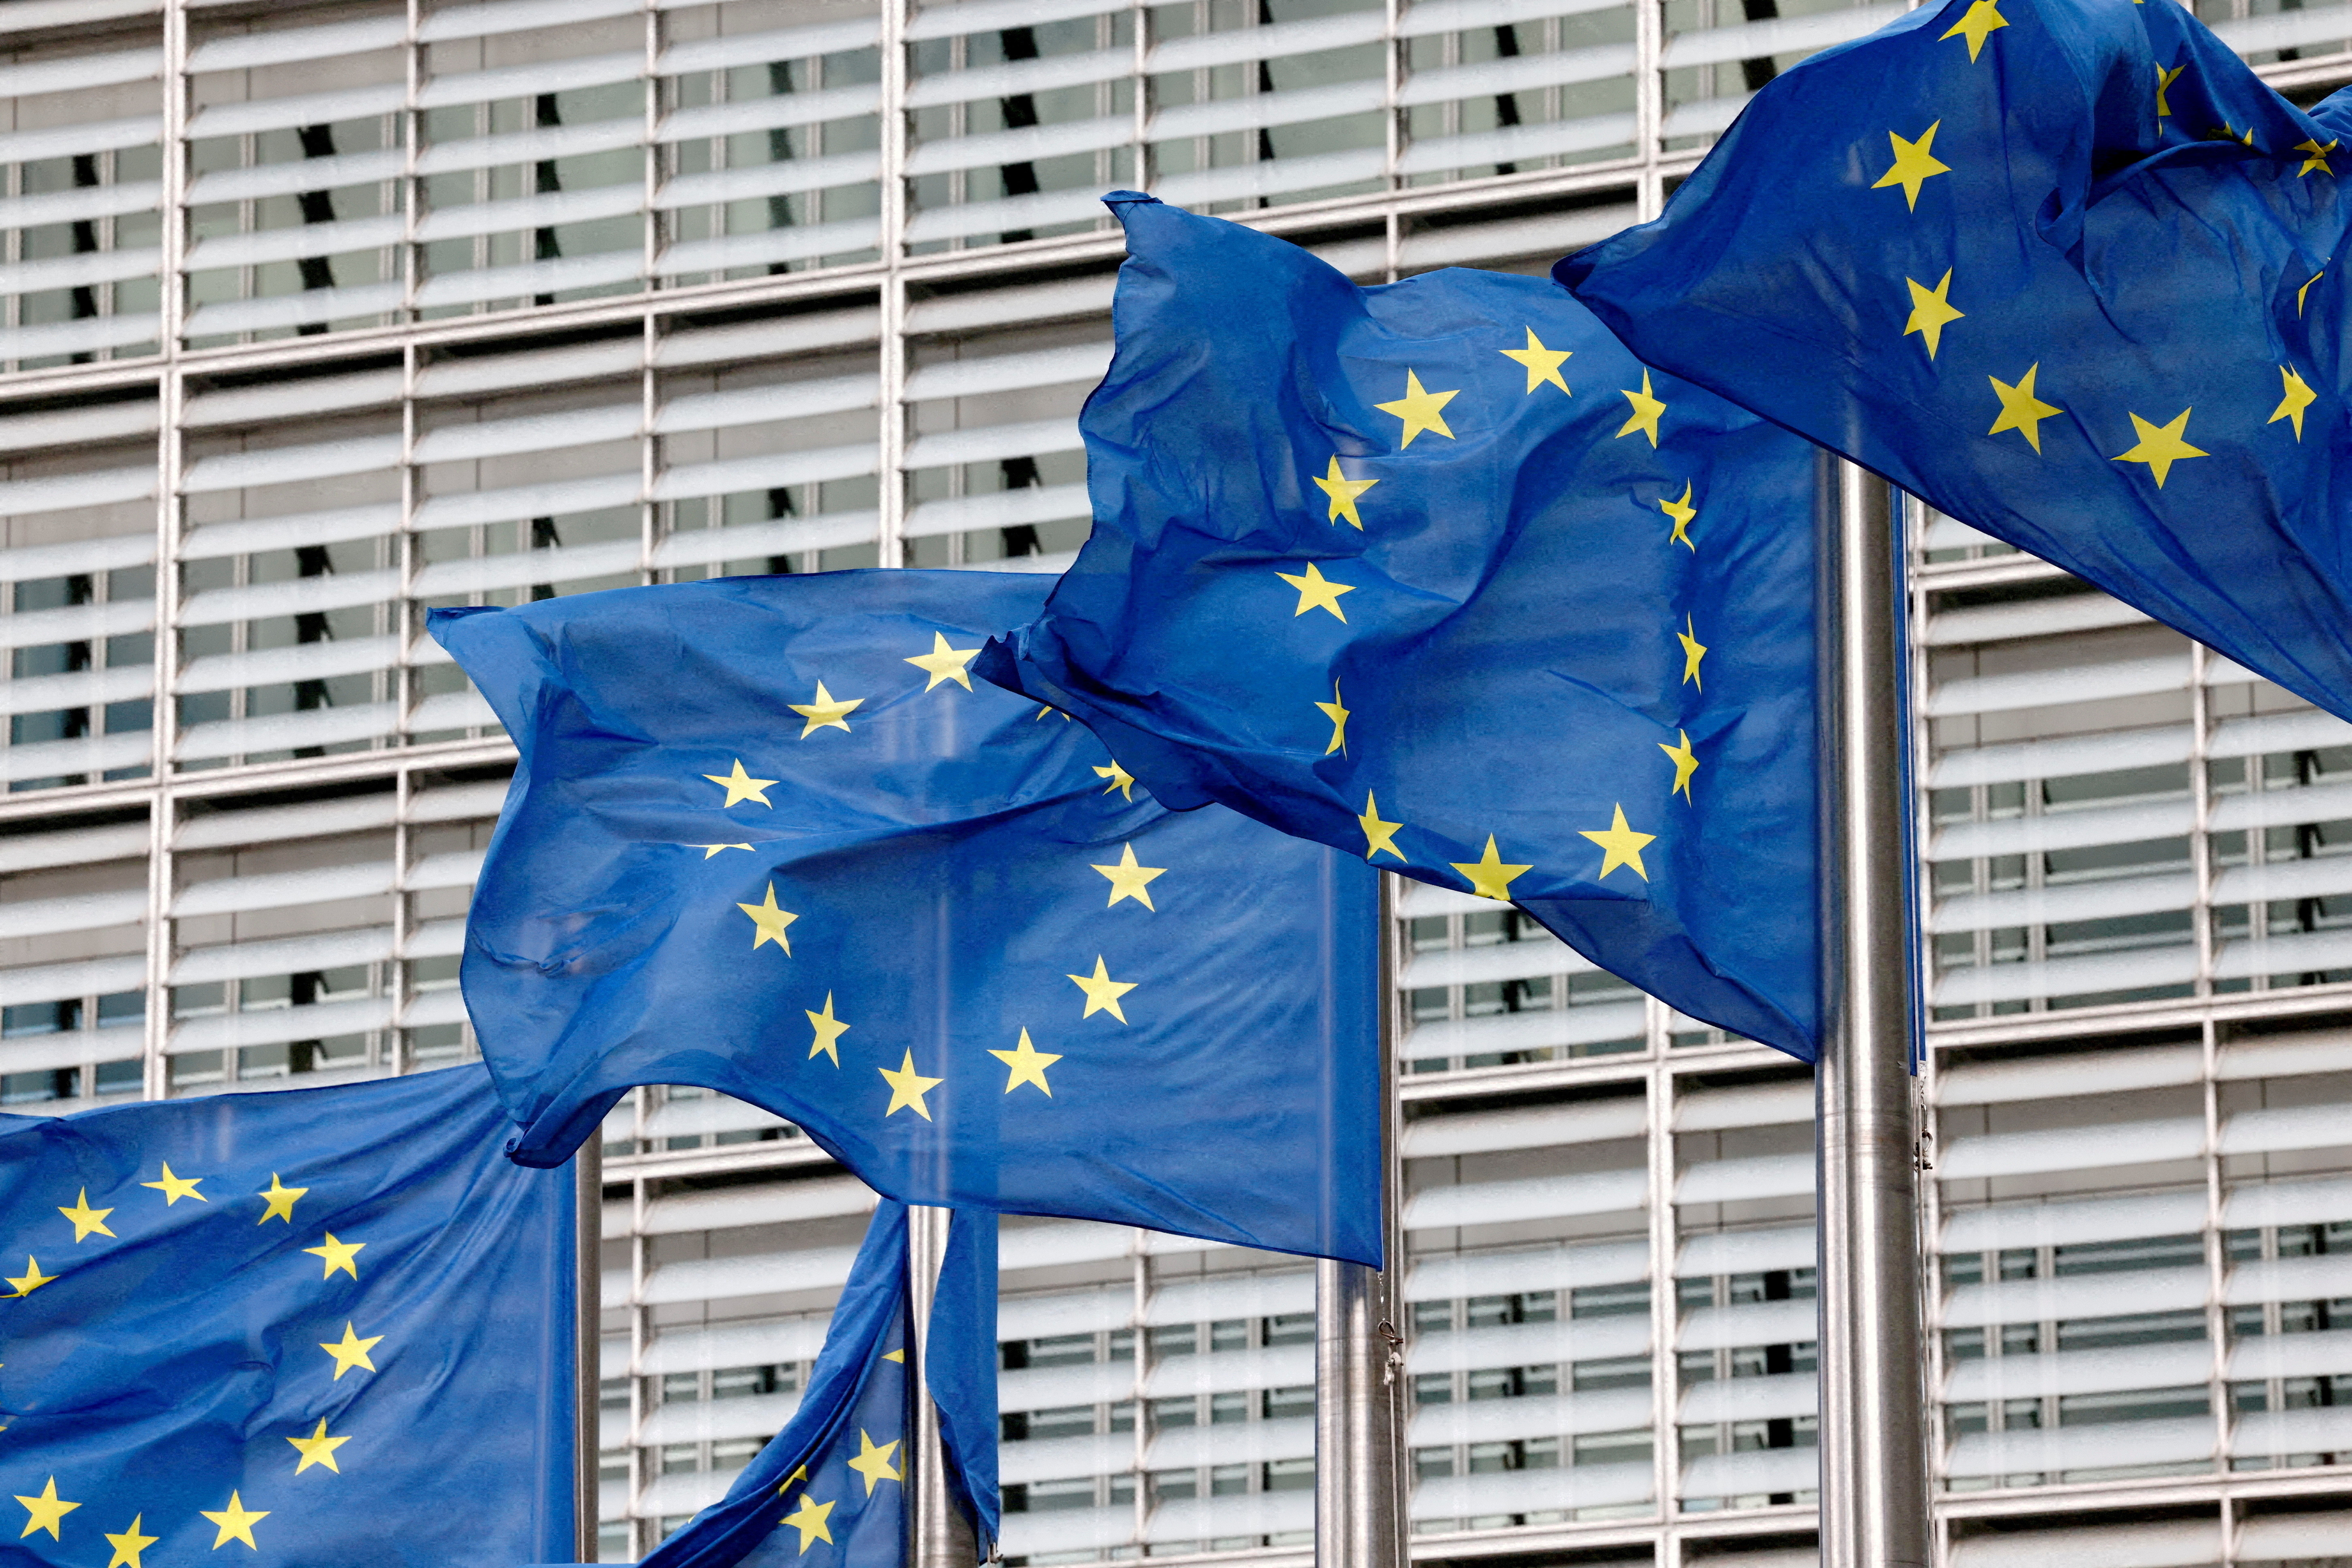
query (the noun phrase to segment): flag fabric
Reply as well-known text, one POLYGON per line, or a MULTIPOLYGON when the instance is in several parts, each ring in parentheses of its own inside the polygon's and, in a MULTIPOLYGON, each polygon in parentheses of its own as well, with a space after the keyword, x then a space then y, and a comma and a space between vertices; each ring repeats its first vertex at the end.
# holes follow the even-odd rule
POLYGON ((2337 180, 2352 172, 2352 101, 2340 92, 2307 114, 2287 102, 2172 0, 1946 0, 1789 69, 1763 89, 1657 220, 1563 260, 1555 272, 1643 356, 1846 454, 1972 526, 2053 562, 2316 703, 2352 718, 2352 593, 2341 525, 2352 483, 2347 422, 2345 207, 2337 180))
POLYGON ((1082 416, 1095 530, 1038 619, 982 657, 982 673, 1080 716, 1160 799, 1183 808, 1213 801, 1434 885, 1517 903, 1591 961, 1688 1014, 1810 1059, 1817 1038, 1811 448, 1738 408, 1637 362, 1581 307, 1542 279, 1450 268, 1367 289, 1285 240, 1117 192, 1129 247, 1115 300, 1116 359, 1082 416))
POLYGON ((20 1515, 5 1531, 14 1562, 140 1568, 247 1557, 274 1562, 498 1568, 572 1553, 573 1220, 569 1174, 519 1168, 502 1157, 505 1115, 478 1066, 328 1088, 125 1105, 63 1118, 0 1118, 0 1208, 9 1234, 8 1293, 0 1299, 0 1493, 20 1515))
MULTIPOLYGON (((731 1484, 726 1496, 665 1539, 644 1561, 642 1568, 898 1568, 907 1559, 908 1447, 914 1434, 907 1368, 911 1358, 908 1210, 887 1199, 878 1205, 800 1401, 784 1429, 770 1440, 731 1484)), ((926 1354, 933 1363, 961 1364, 984 1358, 992 1372, 984 1389, 958 1375, 944 1389, 935 1369, 928 1381, 941 1407, 943 1432, 984 1434, 984 1443, 947 1442, 950 1494, 973 1521, 980 1562, 997 1534, 994 1252, 993 1216, 957 1210, 927 1336, 926 1354), (982 1299, 971 1290, 984 1276, 989 1293, 982 1299)))
POLYGON ((433 628, 501 715, 521 757, 476 891, 461 977, 469 1012, 520 1132, 514 1157, 540 1164, 562 1158, 633 1083, 701 1084, 785 1116, 878 1191, 905 1202, 1101 1219, 1277 1250, 1378 1260, 1377 887, 1363 866, 1221 811, 1177 815, 1151 798, 1082 725, 971 678, 968 664, 990 636, 1034 615, 1048 584, 1031 574, 874 571, 635 588, 492 610, 434 612, 433 628))

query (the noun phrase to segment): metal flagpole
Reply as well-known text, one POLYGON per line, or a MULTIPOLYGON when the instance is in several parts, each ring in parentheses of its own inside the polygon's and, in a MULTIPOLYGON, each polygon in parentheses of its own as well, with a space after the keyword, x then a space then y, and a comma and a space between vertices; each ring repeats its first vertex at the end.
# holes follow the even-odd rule
POLYGON ((908 1237, 909 1275, 910 1399, 914 1407, 911 1439, 905 1449, 910 1513, 906 1537, 908 1568, 972 1568, 979 1556, 971 1526, 950 1497, 939 1412, 928 1392, 929 1321, 948 1244, 952 1210, 943 1207, 910 1205, 908 1237))
POLYGON ((573 1156, 575 1264, 573 1474, 575 1561, 584 1564, 599 1561, 602 1302, 602 1127, 593 1130, 573 1156))
POLYGON ((1383 1227, 1386 1270, 1330 1259, 1318 1259, 1317 1278, 1317 1486, 1316 1558, 1318 1568, 1403 1568, 1402 1364, 1396 1285, 1402 1273, 1399 1216, 1399 1141, 1393 962, 1393 875, 1381 875, 1378 984, 1383 1227))
POLYGON ((1825 451, 1820 454, 1820 743, 1824 797, 1821 898, 1824 968, 1822 1041, 1817 1070, 1820 1444, 1820 1552, 1822 1568, 1925 1568, 1930 1560, 1912 1057, 1911 963, 1903 779, 1901 673, 1907 650, 1896 645, 1902 578, 1887 482, 1825 451))

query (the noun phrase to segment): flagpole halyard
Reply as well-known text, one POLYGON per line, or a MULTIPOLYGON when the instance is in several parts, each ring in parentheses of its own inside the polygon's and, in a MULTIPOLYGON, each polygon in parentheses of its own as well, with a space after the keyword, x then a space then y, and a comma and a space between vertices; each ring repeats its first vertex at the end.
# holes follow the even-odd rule
POLYGON ((1822 587, 1818 625, 1823 826, 1821 906, 1824 963, 1822 1039, 1817 1068, 1820 1446, 1820 1551, 1822 1568, 1923 1568, 1931 1559, 1912 1076, 1913 1010, 1902 754, 1901 647, 1896 610, 1903 583, 1886 481, 1822 451, 1817 498, 1822 587))
POLYGON ((1398 1284, 1402 1273, 1394 978, 1394 875, 1380 877, 1378 1002, 1381 1131, 1381 1204, 1385 1269, 1324 1258, 1317 1262, 1317 1568, 1402 1568, 1406 1561, 1402 1450, 1404 1383, 1398 1284))

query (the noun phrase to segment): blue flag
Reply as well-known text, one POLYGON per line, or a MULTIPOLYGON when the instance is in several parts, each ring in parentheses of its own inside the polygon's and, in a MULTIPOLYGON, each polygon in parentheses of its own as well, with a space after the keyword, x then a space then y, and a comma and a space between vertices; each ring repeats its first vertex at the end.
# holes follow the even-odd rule
POLYGON ((134 1104, 58 1119, 0 1118, 0 1211, 9 1230, 5 1366, 0 1366, 0 1491, 23 1516, 5 1531, 14 1561, 141 1568, 257 1556, 262 1562, 499 1568, 572 1552, 572 1205, 569 1175, 520 1169, 500 1156, 506 1120, 481 1068, 467 1067, 355 1085, 134 1104))
MULTIPOLYGON (((800 1402, 787 1423, 730 1485, 728 1494, 673 1533, 646 1558, 642 1568, 900 1568, 906 1558, 908 1453, 913 1433, 907 1368, 912 1359, 907 1208, 887 1200, 877 1207, 800 1402)), ((957 1211, 924 1349, 928 1386, 940 1408, 951 1496, 972 1521, 981 1560, 997 1533, 994 1216, 957 1211), (975 1363, 988 1368, 984 1386, 967 1376, 975 1363)))
POLYGON ((624 589, 502 610, 436 611, 432 627, 496 708, 521 752, 518 773, 477 889, 462 973, 467 1006, 530 1163, 562 1159, 633 1083, 701 1084, 784 1115, 877 1189, 901 1201, 1102 1219, 1277 1250, 1378 1259, 1377 893, 1364 867, 1223 812, 1173 815, 1078 724, 970 677, 969 662, 990 637, 1035 614, 1048 584, 1031 575, 877 571, 624 589))
POLYGON ((1084 718, 1160 799, 1182 808, 1214 801, 1428 882, 1516 903, 1593 962, 1686 1013, 1810 1059, 1816 1038, 1811 448, 1717 398, 1638 363, 1577 303, 1539 279, 1451 268, 1368 289, 1290 243, 1122 192, 1109 198, 1129 242, 1115 302, 1116 360, 1083 415, 1095 531, 1037 621, 985 658, 982 672, 1084 718))
POLYGON ((2308 115, 2287 102, 2171 0, 1947 0, 1793 68, 1767 86, 1657 220, 1562 261, 1557 274, 1643 355, 1853 458, 1970 525, 2050 560, 2325 708, 2352 717, 2352 574, 2342 544, 2352 466, 2346 416, 2343 174, 2352 174, 2352 103, 2341 92, 2308 115))

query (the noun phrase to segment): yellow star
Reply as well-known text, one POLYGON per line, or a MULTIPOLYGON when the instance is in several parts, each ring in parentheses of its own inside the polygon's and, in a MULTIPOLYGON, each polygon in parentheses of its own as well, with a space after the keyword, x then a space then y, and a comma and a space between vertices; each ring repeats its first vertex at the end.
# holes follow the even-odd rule
POLYGON ((1985 40, 1991 33, 2009 25, 1998 11, 1996 0, 1975 0, 1961 19, 1939 37, 1938 42, 1958 36, 1966 37, 1971 62, 1976 61, 1985 40))
POLYGON ((1303 616, 1311 608, 1324 608, 1344 623, 1347 617, 1338 603, 1339 595, 1354 590, 1354 585, 1340 584, 1324 578, 1316 563, 1310 561, 1307 564, 1305 575, 1277 573, 1282 579, 1298 591, 1299 600, 1293 616, 1303 616))
MULTIPOLYGON (((924 691, 929 692, 943 681, 953 680, 969 692, 972 688, 967 667, 981 648, 959 649, 951 647, 943 635, 935 631, 933 649, 928 654, 906 657, 905 661, 925 670, 929 677, 924 691)), ((820 700, 824 700, 820 689, 820 700)))
POLYGON ((1123 899, 1133 898, 1149 910, 1156 910, 1148 889, 1149 883, 1164 873, 1165 868, 1139 866, 1129 843, 1124 846, 1120 860, 1113 866, 1096 865, 1091 867, 1110 880, 1111 888, 1106 907, 1114 907, 1123 899))
POLYGON ((1399 449, 1409 447, 1415 437, 1425 430, 1451 439, 1454 436, 1442 416, 1442 409, 1458 394, 1458 390, 1433 393, 1425 391, 1414 372, 1408 370, 1408 390, 1404 397, 1393 402, 1374 405, 1377 408, 1400 418, 1403 426, 1399 449))
POLYGON ((321 1279, 327 1279, 339 1269, 356 1281, 355 1258, 358 1251, 364 1249, 366 1243, 341 1243, 331 1233, 325 1233, 324 1246, 301 1250, 307 1255, 319 1256, 323 1259, 321 1279))
POLYGON ((1692 486, 1687 480, 1682 497, 1676 500, 1659 500, 1657 505, 1675 523, 1668 542, 1681 542, 1695 553, 1695 545, 1688 537, 1687 527, 1696 517, 1696 508, 1691 504, 1692 486))
POLYGON ((2158 80, 2157 90, 2157 112, 2159 118, 2169 117, 2170 111, 2167 96, 2169 89, 2187 69, 2187 61, 2168 70, 2160 66, 2157 67, 2158 80))
POLYGON ((30 1517, 20 1534, 20 1539, 45 1530, 55 1540, 61 1540, 58 1525, 63 1516, 81 1506, 79 1502, 61 1500, 57 1494, 53 1474, 38 1496, 17 1496, 16 1500, 27 1509, 30 1517))
POLYGON ((2037 426, 2042 420, 2061 414, 2063 410, 2041 401, 2034 391, 2039 362, 2034 362, 2014 385, 2003 383, 1996 377, 1988 377, 2002 408, 1987 435, 1995 435, 2012 429, 2021 434, 2038 455, 2041 449, 2037 426))
POLYGON ((781 1522, 793 1527, 800 1533, 798 1554, 805 1554, 812 1542, 817 1540, 833 1542, 827 1521, 829 1514, 836 1505, 832 1502, 819 1503, 804 1492, 794 1513, 783 1517, 781 1522))
POLYGON ((1692 617, 1686 615, 1685 632, 1675 635, 1683 648, 1685 667, 1681 683, 1691 683, 1704 689, 1700 668, 1701 662, 1709 648, 1696 641, 1692 617))
POLYGON ((2298 171, 2298 177, 2302 178, 2315 171, 2332 175, 2333 172, 2327 159, 2339 144, 2339 140, 2332 140, 2323 146, 2314 139, 2309 139, 2296 145, 2295 151, 2305 153, 2307 156, 2298 171))
POLYGON ((79 1191, 76 1205, 57 1210, 75 1226, 74 1241, 78 1244, 92 1233, 112 1237, 114 1234, 103 1222, 113 1212, 113 1208, 93 1209, 88 1205, 86 1186, 79 1191))
POLYGON ((1580 835, 1604 848, 1604 862, 1595 879, 1603 879, 1620 866, 1629 867, 1646 881, 1648 878, 1640 855, 1642 848, 1654 840, 1656 836, 1635 832, 1629 827, 1622 805, 1617 805, 1612 826, 1608 830, 1584 831, 1580 835))
POLYGON ((1033 716, 1033 722, 1038 721, 1049 714, 1057 713, 1066 721, 1072 721, 1072 715, 1055 709, 1049 704, 1041 706, 1037 713, 1033 716))
POLYGON ((813 1059, 821 1053, 830 1058, 836 1068, 841 1066, 836 1046, 839 1037, 853 1026, 834 1017, 834 995, 828 991, 822 1012, 803 1009, 806 1017, 814 1028, 814 1034, 808 1058, 813 1059))
POLYGON ((1339 683, 1335 680, 1333 700, 1329 702, 1318 701, 1313 704, 1333 723, 1333 733, 1324 754, 1328 755, 1335 752, 1345 752, 1345 727, 1351 711, 1344 707, 1339 683))
POLYGON ((1085 993, 1087 1000, 1082 1018, 1090 1017, 1099 1011, 1108 1011, 1122 1024, 1127 1023, 1119 999, 1136 988, 1139 983, 1118 983, 1108 976, 1106 960, 1099 953, 1093 975, 1067 974, 1068 978, 1085 993))
POLYGON ((2176 418, 2161 427, 2152 424, 2135 413, 2130 414, 2137 437, 2135 446, 2112 460, 2145 463, 2150 468, 2158 489, 2163 487, 2171 465, 2178 460, 2209 455, 2185 441, 2185 427, 2192 410, 2185 408, 2176 418))
POLYGON ((380 1335, 364 1339, 357 1337, 352 1324, 347 1321, 345 1334, 340 1342, 320 1342, 320 1347, 330 1354, 337 1363, 333 1381, 339 1382, 342 1375, 355 1367, 372 1372, 375 1369, 367 1352, 384 1337, 380 1335))
POLYGON ((2282 419, 2291 419, 2297 442, 2302 437, 2305 413, 2316 399, 2316 395, 2293 367, 2282 367, 2283 399, 2266 423, 2275 423, 2282 419))
POLYGON ((819 728, 835 728, 846 732, 851 731, 845 716, 861 705, 864 699, 835 700, 820 679, 812 703, 806 705, 786 704, 791 710, 802 715, 806 720, 800 738, 804 740, 819 728))
POLYGON ((1908 141, 1888 131, 1895 163, 1873 184, 1873 189, 1900 186, 1906 195, 1907 208, 1916 211, 1916 199, 1924 181, 1949 171, 1949 166, 1933 157, 1931 151, 1932 140, 1941 121, 1931 123, 1916 141, 1908 141))
POLYGON ((1124 800, 1131 802, 1131 789, 1135 781, 1114 758, 1108 766, 1096 765, 1093 770, 1097 776, 1108 780, 1101 793, 1108 794, 1114 790, 1119 791, 1124 800))
POLYGON ((296 1448, 301 1457, 296 1472, 298 1476, 315 1464, 323 1465, 331 1470, 340 1474, 340 1468, 334 1457, 334 1450, 350 1440, 348 1436, 328 1436, 326 1419, 320 1418, 312 1436, 308 1437, 289 1436, 285 1439, 296 1448))
POLYGON ((846 1462, 848 1468, 865 1477, 866 1495, 870 1497, 877 1483, 881 1480, 902 1481, 901 1473, 890 1461, 898 1444, 898 1439, 877 1447, 862 1427, 859 1434, 861 1446, 859 1454, 846 1462))
POLYGON ((753 847, 747 843, 735 843, 731 844, 706 844, 687 846, 704 849, 706 861, 725 850, 733 849, 751 852, 753 847))
POLYGON ((990 1054, 1007 1066, 1009 1072, 1005 1091, 1008 1095, 1023 1083, 1033 1083, 1050 1098, 1051 1090, 1045 1078, 1045 1069, 1064 1058, 1058 1054, 1039 1052, 1034 1047, 1024 1026, 1020 1032, 1017 1047, 1013 1050, 991 1050, 990 1054))
POLYGON ((193 1198, 198 1201, 208 1201, 197 1189, 197 1185, 204 1178, 182 1178, 175 1175, 166 1162, 162 1166, 162 1180, 139 1184, 143 1186, 161 1191, 165 1194, 167 1208, 175 1205, 182 1197, 193 1198))
POLYGON ((722 804, 722 810, 748 799, 757 801, 764 806, 772 806, 763 791, 779 781, 749 776, 740 759, 734 759, 731 773, 728 775, 702 774, 707 780, 721 786, 727 791, 727 798, 722 804))
POLYGON ((243 1507, 239 1494, 233 1490, 227 1508, 221 1511, 199 1510, 202 1516, 218 1526, 213 1549, 216 1550, 233 1540, 240 1541, 250 1548, 258 1551, 251 1532, 253 1524, 268 1516, 270 1510, 247 1510, 243 1507))
POLYGON ((1629 389, 1621 389, 1621 394, 1627 398, 1632 409, 1631 415, 1616 434, 1617 439, 1639 430, 1645 434, 1654 448, 1659 444, 1659 420, 1667 406, 1654 395, 1650 374, 1644 367, 1642 386, 1638 393, 1629 389))
POLYGON ((1357 819, 1367 838, 1368 844, 1365 855, 1369 862, 1380 852, 1388 852, 1402 861, 1405 858, 1394 845, 1394 834, 1403 825, 1400 822, 1384 821, 1379 816, 1375 795, 1368 790, 1366 809, 1357 819))
POLYGON ((1526 393, 1532 395, 1540 385, 1549 384, 1572 396, 1560 374, 1560 367, 1574 351, 1551 351, 1544 345, 1533 330, 1526 327, 1527 345, 1521 349, 1496 351, 1525 366, 1527 377, 1526 393))
POLYGON ((145 1548, 155 1543, 161 1538, 145 1536, 142 1532, 142 1514, 138 1514, 123 1533, 105 1533, 105 1540, 114 1551, 107 1568, 142 1568, 141 1555, 145 1548))
MULTIPOLYGON (((779 1496, 788 1490, 792 1485, 807 1479, 807 1470, 804 1463, 798 1466, 777 1489, 779 1496)), ((903 1352, 898 1352, 897 1359, 903 1360, 903 1352)), ((891 1355, 883 1359, 895 1359, 891 1355)))
MULTIPOLYGON (((1939 346, 1941 331, 1950 322, 1963 318, 1965 313, 1949 305, 1947 296, 1952 271, 1948 268, 1934 289, 1927 288, 1906 277, 1906 281, 1911 296, 1912 307, 1903 335, 1923 334, 1931 363, 1939 346)), ((1979 0, 1979 4, 1989 4, 1990 0, 1979 0)))
POLYGON ((2298 318, 2303 314, 2308 289, 2325 276, 2324 268, 2321 272, 2315 273, 2297 291, 2298 318))
POLYGON ((905 1362, 905 1350, 901 1349, 884 1353, 881 1359, 885 1361, 903 1365, 905 1362))
POLYGON ((278 1217, 290 1225, 295 1202, 309 1192, 307 1188, 288 1188, 283 1186, 278 1173, 273 1172, 271 1188, 257 1194, 265 1199, 266 1211, 257 1224, 266 1224, 270 1217, 278 1217))
POLYGON ((58 1277, 41 1274, 36 1259, 28 1255, 26 1272, 22 1278, 10 1277, 5 1281, 16 1289, 10 1294, 18 1298, 27 1296, 34 1290, 52 1281, 58 1277))
POLYGON ((1346 479, 1335 454, 1329 460, 1326 477, 1312 477, 1312 481, 1326 493, 1328 504, 1327 521, 1335 524, 1343 518, 1360 531, 1363 526, 1357 504, 1359 498, 1380 481, 1376 479, 1351 480, 1346 479))
POLYGON ((1495 837, 1490 834, 1481 860, 1472 863, 1451 863, 1454 868, 1469 879, 1475 895, 1507 901, 1510 883, 1532 868, 1528 865, 1503 863, 1499 858, 1495 837))
POLYGON ((738 902, 738 908, 753 921, 756 928, 754 952, 766 942, 774 942, 789 956, 792 951, 786 932, 790 925, 799 918, 797 914, 782 909, 776 901, 772 882, 767 884, 764 901, 759 904, 738 902))
POLYGON ((923 1097, 930 1089, 942 1082, 944 1079, 925 1077, 914 1070, 910 1050, 904 1053, 901 1068, 895 1071, 886 1068, 877 1069, 890 1086, 892 1094, 885 1118, 903 1109, 912 1108, 926 1121, 931 1119, 923 1097))
POLYGON ((1673 760, 1675 771, 1675 779, 1669 793, 1681 793, 1688 803, 1691 799, 1689 784, 1700 763, 1689 743, 1686 732, 1678 729, 1678 743, 1671 746, 1662 742, 1656 744, 1673 760))

